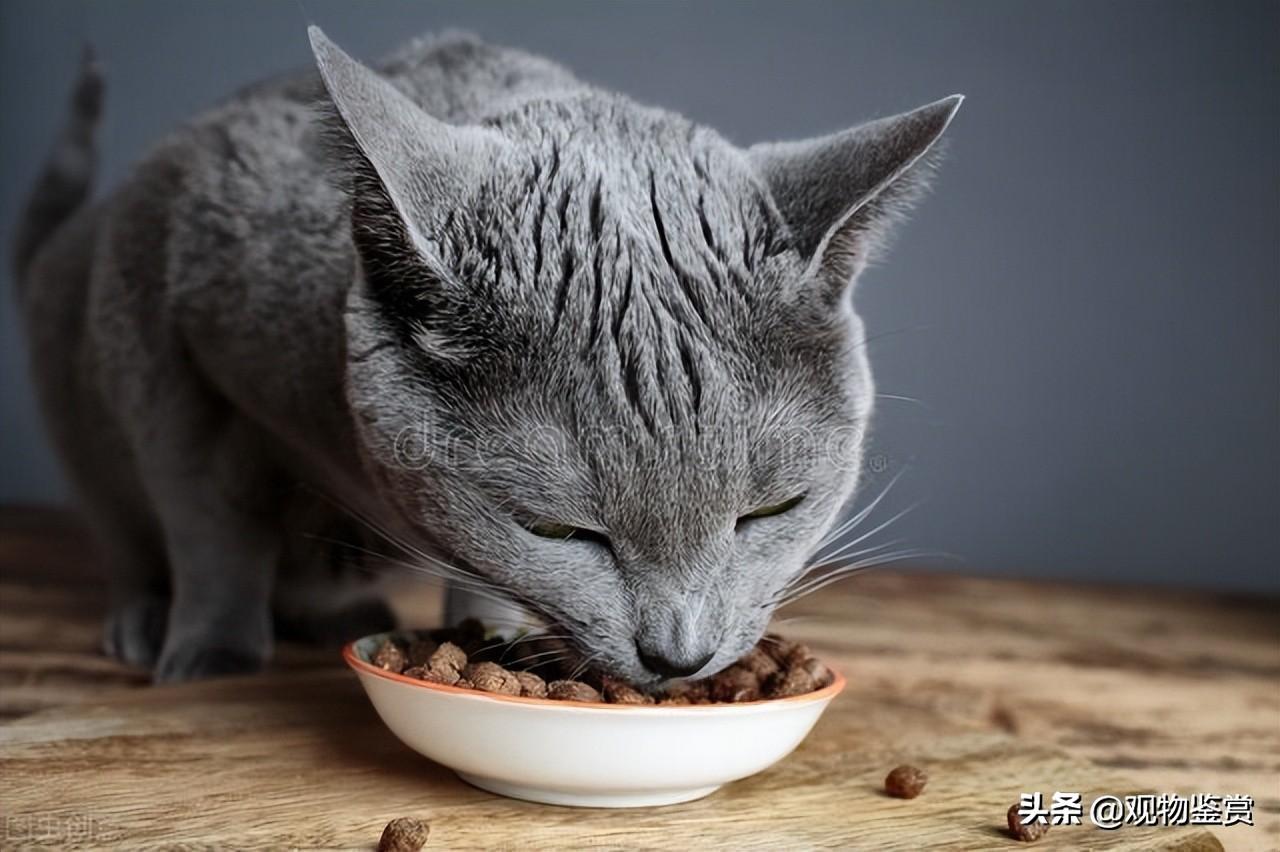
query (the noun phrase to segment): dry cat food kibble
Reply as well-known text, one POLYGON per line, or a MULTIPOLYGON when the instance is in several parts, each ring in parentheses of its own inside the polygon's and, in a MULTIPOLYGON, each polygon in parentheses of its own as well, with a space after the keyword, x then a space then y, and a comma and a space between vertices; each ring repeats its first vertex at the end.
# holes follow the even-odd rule
POLYGON ((511 695, 520 695, 522 691, 521 683, 515 674, 492 662, 481 662, 468 665, 464 671, 464 677, 472 684, 473 688, 488 692, 511 695))
POLYGON ((548 688, 546 682, 540 677, 532 672, 522 671, 516 671, 515 675, 521 687, 520 695, 525 697, 546 698, 548 694, 548 688))
POLYGON ((606 703, 639 705, 654 704, 655 698, 638 690, 629 684, 615 678, 603 677, 602 691, 606 703))
POLYGON ((372 660, 373 664, 385 670, 396 672, 400 672, 404 669, 407 657, 397 644, 387 641, 379 647, 372 660))
POLYGON ((1039 817, 1034 821, 1028 824, 1023 824, 1019 812, 1020 808, 1019 804, 1013 804, 1007 812, 1007 820, 1009 832, 1015 839, 1025 842, 1033 842, 1044 836, 1049 831, 1049 824, 1043 817, 1039 817))
POLYGON ((593 687, 586 683, 573 680, 556 680, 547 685, 547 697, 551 699, 560 700, 586 702, 601 702, 603 699, 600 693, 593 687))
POLYGON ((384 828, 377 847, 377 852, 419 852, 425 845, 428 839, 430 828, 427 822, 409 817, 402 817, 391 820, 384 828))
POLYGON ((803 695, 825 687, 833 681, 832 672, 803 645, 767 634, 749 653, 721 672, 703 680, 676 682, 660 693, 648 693, 616 678, 588 669, 584 671, 568 646, 546 637, 524 637, 509 642, 499 637, 488 637, 481 623, 468 619, 454 628, 430 631, 405 639, 384 639, 369 660, 381 669, 425 681, 503 695, 594 703, 678 706, 744 702, 803 695))
POLYGON ((884 783, 886 793, 893 797, 905 799, 915 799, 924 789, 928 780, 928 775, 922 770, 916 767, 904 764, 896 767, 887 776, 884 783))

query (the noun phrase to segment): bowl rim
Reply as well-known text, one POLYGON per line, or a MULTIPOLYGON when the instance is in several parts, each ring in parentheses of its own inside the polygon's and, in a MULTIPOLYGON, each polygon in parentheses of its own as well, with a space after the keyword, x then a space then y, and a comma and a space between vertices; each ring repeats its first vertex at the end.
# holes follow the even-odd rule
POLYGON ((410 677, 381 668, 360 658, 355 651, 357 644, 382 633, 376 633, 347 643, 342 650, 342 656, 347 665, 359 674, 367 674, 433 692, 523 705, 566 710, 589 710, 626 711, 650 713, 679 711, 710 712, 732 712, 747 708, 794 706, 828 700, 839 694, 848 683, 842 672, 827 664, 833 676, 832 682, 818 690, 800 695, 743 702, 678 705, 644 705, 585 702, 507 695, 442 684, 410 677))

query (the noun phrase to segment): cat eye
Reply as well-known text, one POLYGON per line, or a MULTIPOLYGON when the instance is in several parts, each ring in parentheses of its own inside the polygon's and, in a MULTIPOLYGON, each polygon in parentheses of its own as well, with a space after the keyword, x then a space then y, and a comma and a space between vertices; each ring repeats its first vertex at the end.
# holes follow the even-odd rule
POLYGON ((607 536, 594 530, 548 521, 536 521, 524 525, 525 529, 534 535, 543 538, 553 539, 587 541, 611 549, 611 544, 607 536))
POLYGON ((739 527, 747 521, 780 515, 792 509, 802 502, 807 495, 802 493, 780 503, 761 507, 739 517, 736 523, 739 527))

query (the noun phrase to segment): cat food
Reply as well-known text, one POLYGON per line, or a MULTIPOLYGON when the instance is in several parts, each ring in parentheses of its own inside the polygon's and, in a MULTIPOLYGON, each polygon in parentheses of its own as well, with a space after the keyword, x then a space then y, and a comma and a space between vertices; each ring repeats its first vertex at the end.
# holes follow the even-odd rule
POLYGON ((428 659, 427 667, 432 671, 442 673, 446 672, 461 673, 468 663, 467 653, 460 647, 449 641, 445 641, 437 647, 428 659))
POLYGON ((463 673, 464 678, 472 684, 473 688, 492 693, 511 695, 520 695, 522 691, 521 683, 515 674, 492 662, 480 662, 467 665, 463 673))
POLYGON ((706 680, 700 681, 687 681, 675 683, 668 687, 661 699, 661 704, 682 705, 707 704, 711 702, 711 684, 706 680))
MULTIPOLYGON (((377 648, 370 661, 379 668, 434 683, 504 695, 594 703, 681 706, 745 702, 802 695, 823 688, 833 680, 832 672, 803 645, 770 634, 733 665, 704 680, 675 682, 659 693, 649 693, 614 677, 576 665, 576 656, 564 644, 540 637, 523 638, 508 642, 498 637, 486 638, 486 632, 480 623, 470 619, 451 629, 430 631, 405 642, 387 639, 377 648)), ((912 798, 922 789, 927 776, 915 769, 918 777, 894 776, 912 767, 900 767, 889 776, 905 790, 918 783, 915 792, 902 798, 912 798)), ((887 778, 886 789, 895 794, 887 778)))
POLYGON ((735 664, 711 678, 710 693, 712 701, 729 703, 759 700, 761 696, 761 683, 758 675, 748 668, 735 664))
POLYGON ((780 668, 779 663, 760 645, 753 649, 734 665, 742 667, 754 674, 759 681, 763 682, 778 672, 780 668))
POLYGON ((427 822, 411 817, 400 817, 390 821, 383 830, 377 848, 377 852, 419 852, 425 845, 429 836, 430 828, 427 822))
POLYGON ((1032 842, 1038 840, 1048 832, 1049 825, 1042 816, 1028 824, 1023 824, 1019 812, 1020 808, 1019 804, 1013 804, 1007 812, 1007 821, 1010 834, 1016 839, 1023 842, 1032 842))
POLYGON ((604 699, 595 688, 583 682, 574 680, 558 680, 547 684, 547 697, 552 699, 585 702, 600 702, 604 699))
POLYGON ((544 698, 548 697, 548 688, 546 682, 539 676, 531 672, 517 670, 514 674, 521 687, 520 695, 525 697, 544 698))
POLYGON ((407 661, 406 655, 396 643, 389 640, 382 643, 373 656, 372 663, 380 668, 400 674, 405 668, 407 661))
POLYGON ((928 775, 922 770, 916 767, 904 764, 896 767, 887 775, 884 784, 885 792, 892 797, 906 799, 914 799, 922 793, 928 781, 928 775))
POLYGON ((632 686, 618 679, 610 677, 604 677, 602 687, 602 693, 606 703, 639 705, 654 704, 656 700, 651 696, 636 689, 632 686))

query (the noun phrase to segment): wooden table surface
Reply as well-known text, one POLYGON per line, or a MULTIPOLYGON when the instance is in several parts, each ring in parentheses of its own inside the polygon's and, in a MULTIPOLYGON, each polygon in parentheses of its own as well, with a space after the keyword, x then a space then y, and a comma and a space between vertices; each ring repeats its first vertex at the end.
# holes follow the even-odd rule
MULTIPOLYGON (((372 848, 384 823, 397 815, 415 815, 432 822, 431 848, 696 848, 1018 849, 1003 831, 1004 811, 1022 792, 1068 790, 1092 795, 1144 792, 1252 795, 1255 825, 1208 829, 1055 827, 1035 849, 1280 849, 1280 603, 1274 599, 881 571, 863 575, 787 610, 781 631, 806 641, 850 675, 850 683, 803 746, 780 765, 695 803, 629 811, 594 811, 517 803, 473 789, 402 746, 381 726, 355 680, 328 651, 285 647, 273 669, 262 676, 156 688, 141 675, 96 654, 102 585, 91 577, 92 553, 79 529, 59 512, 0 510, 0 716, 0 848, 372 848), (914 801, 891 800, 878 791, 886 770, 904 760, 924 766, 933 776, 925 795, 914 801)), ((406 619, 425 624, 437 616, 438 595, 413 585, 398 600, 406 619)))

